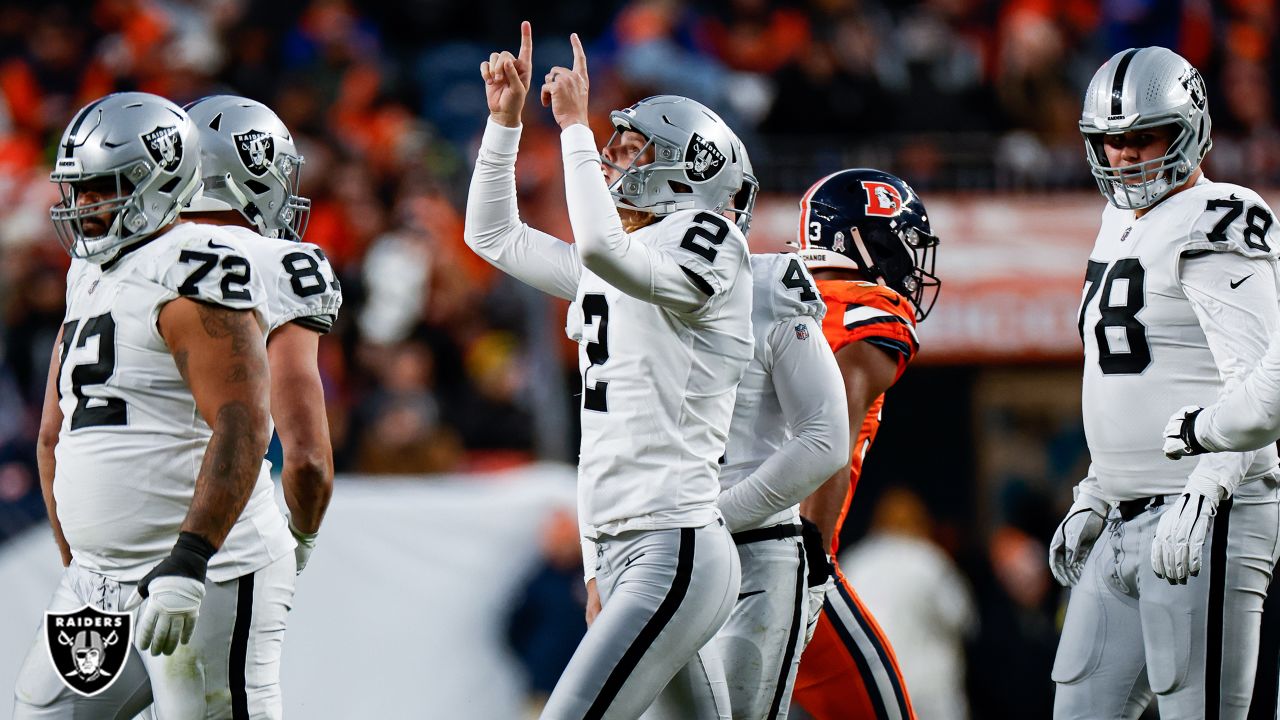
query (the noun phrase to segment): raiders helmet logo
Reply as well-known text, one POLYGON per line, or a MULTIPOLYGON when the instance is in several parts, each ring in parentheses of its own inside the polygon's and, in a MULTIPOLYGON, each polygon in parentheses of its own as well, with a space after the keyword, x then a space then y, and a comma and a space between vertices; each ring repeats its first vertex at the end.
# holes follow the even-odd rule
POLYGON ((181 138, 177 126, 162 126, 140 136, 149 154, 156 163, 169 173, 176 170, 180 164, 183 156, 183 148, 181 138))
POLYGON ((1198 109, 1203 110, 1207 102, 1206 92, 1201 74, 1194 67, 1190 67, 1180 76, 1180 81, 1189 94, 1192 104, 1198 109))
POLYGON ((275 158, 274 137, 265 131, 250 130, 233 136, 239 157, 245 168, 252 174, 256 176, 262 176, 268 171, 275 158))
POLYGON ((705 139, 697 133, 693 133, 686 149, 684 157, 687 178, 694 182, 704 182, 716 176, 725 165, 725 155, 711 142, 705 139))
POLYGON ((67 687, 82 696, 91 697, 108 689, 120 675, 127 662, 132 642, 132 614, 105 612, 87 605, 76 611, 68 613, 46 612, 45 625, 47 644, 50 660, 55 670, 67 687))
POLYGON ((903 201, 897 189, 892 185, 884 182, 863 180, 861 184, 867 197, 865 209, 865 214, 869 216, 888 217, 893 217, 900 213, 903 206, 903 201))

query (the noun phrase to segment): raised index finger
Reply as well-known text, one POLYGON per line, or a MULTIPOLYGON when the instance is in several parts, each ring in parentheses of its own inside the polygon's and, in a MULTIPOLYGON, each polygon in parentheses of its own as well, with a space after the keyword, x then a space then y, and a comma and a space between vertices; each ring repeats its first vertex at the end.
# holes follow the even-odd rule
POLYGON ((587 63, 584 50, 577 34, 573 33, 570 37, 574 60, 572 71, 585 73, 587 70, 587 63))
POLYGON ((521 25, 521 40, 518 58, 526 63, 531 63, 532 47, 531 25, 529 21, 523 21, 521 25))

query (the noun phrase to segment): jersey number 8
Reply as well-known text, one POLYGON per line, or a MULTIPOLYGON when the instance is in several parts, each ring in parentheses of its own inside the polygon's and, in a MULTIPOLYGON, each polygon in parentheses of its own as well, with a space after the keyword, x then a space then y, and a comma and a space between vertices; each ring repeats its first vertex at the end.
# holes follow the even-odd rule
POLYGON ((1093 328, 1098 350, 1098 363, 1103 374, 1141 374, 1150 364, 1152 359, 1145 326, 1137 318, 1145 303, 1144 285, 1146 272, 1137 258, 1123 258, 1115 261, 1108 274, 1106 263, 1089 260, 1085 280, 1085 293, 1078 316, 1078 329, 1084 341, 1084 317, 1090 301, 1097 295, 1100 319, 1093 328), (1123 298, 1114 297, 1117 292, 1123 293, 1123 298))

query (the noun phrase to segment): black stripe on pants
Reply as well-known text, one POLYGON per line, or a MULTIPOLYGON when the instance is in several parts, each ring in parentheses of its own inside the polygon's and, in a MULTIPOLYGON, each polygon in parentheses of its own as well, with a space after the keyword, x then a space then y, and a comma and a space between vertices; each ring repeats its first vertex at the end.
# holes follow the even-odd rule
POLYGON ((1247 720, 1274 720, 1277 712, 1277 695, 1280 690, 1280 621, 1280 584, 1274 570, 1264 605, 1261 622, 1259 648, 1252 698, 1247 720))
POLYGON ((233 720, 249 720, 246 670, 248 651, 248 644, 251 626, 254 591, 254 575, 250 574, 240 578, 238 583, 237 607, 228 661, 228 682, 231 695, 232 713, 233 720))
POLYGON ((1227 498, 1219 506, 1212 533, 1210 581, 1207 613, 1206 617, 1207 629, 1205 672, 1205 720, 1218 720, 1220 716, 1223 644, 1223 635, 1227 565, 1227 548, 1230 511, 1233 499, 1227 498))
POLYGON ((676 571, 670 588, 660 605, 612 670, 583 720, 600 720, 644 655, 678 610, 689 589, 694 558, 695 528, 681 528, 676 571))
POLYGON ((799 636, 805 632, 805 624, 806 618, 802 618, 803 601, 807 593, 807 571, 805 550, 803 544, 798 544, 799 560, 799 567, 796 588, 796 595, 791 630, 785 650, 772 704, 768 716, 768 720, 775 720, 780 712, 780 706, 786 689, 788 676, 792 665, 799 636))

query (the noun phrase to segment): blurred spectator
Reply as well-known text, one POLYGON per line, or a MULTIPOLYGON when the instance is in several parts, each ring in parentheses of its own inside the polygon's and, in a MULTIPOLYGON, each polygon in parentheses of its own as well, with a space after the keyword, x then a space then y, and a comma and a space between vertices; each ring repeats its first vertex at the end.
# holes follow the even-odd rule
POLYGON ((434 360, 429 347, 420 342, 405 342, 384 348, 367 347, 365 361, 379 373, 380 384, 356 412, 360 431, 356 470, 373 474, 413 474, 453 471, 461 459, 461 449, 455 432, 441 420, 439 403, 434 391, 434 360))
POLYGON ((842 554, 840 565, 892 643, 911 695, 912 704, 919 717, 934 720, 963 720, 968 717, 968 703, 965 693, 964 644, 977 630, 977 612, 970 588, 952 559, 932 540, 933 522, 921 499, 909 490, 898 488, 887 490, 878 501, 869 536, 842 554))
POLYGON ((558 679, 570 660, 586 630, 585 615, 586 589, 582 579, 582 556, 577 523, 571 511, 562 509, 553 512, 544 525, 541 539, 542 561, 517 596, 507 627, 508 642, 528 676, 527 702, 529 718, 537 718, 558 679))
POLYGON ((1053 618, 1057 596, 1048 571, 1046 545, 1021 529, 1007 525, 993 532, 984 554, 969 574, 975 586, 981 631, 972 645, 968 665, 970 707, 975 718, 1052 717, 1053 684, 1050 677, 1058 636, 1053 618))

